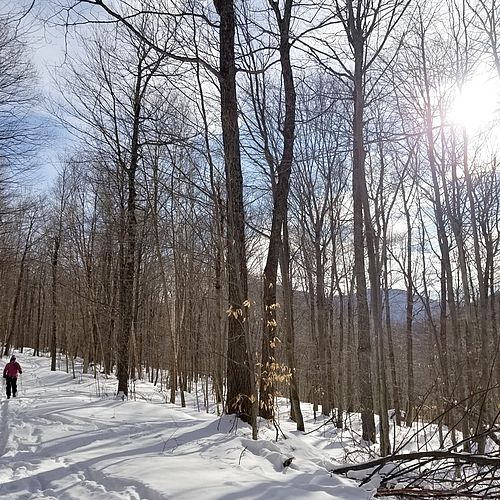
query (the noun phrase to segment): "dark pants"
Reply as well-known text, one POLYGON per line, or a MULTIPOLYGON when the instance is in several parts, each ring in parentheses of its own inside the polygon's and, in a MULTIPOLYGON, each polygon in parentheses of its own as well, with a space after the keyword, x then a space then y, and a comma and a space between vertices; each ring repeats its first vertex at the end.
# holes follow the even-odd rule
POLYGON ((10 398, 11 394, 15 397, 17 393, 17 377, 8 377, 7 375, 6 380, 6 390, 7 398, 10 398))

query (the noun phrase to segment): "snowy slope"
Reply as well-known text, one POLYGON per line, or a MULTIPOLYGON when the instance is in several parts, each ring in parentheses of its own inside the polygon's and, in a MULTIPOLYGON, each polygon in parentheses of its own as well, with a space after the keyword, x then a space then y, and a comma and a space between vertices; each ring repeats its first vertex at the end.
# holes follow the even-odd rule
MULTIPOLYGON (((305 436, 293 431, 295 425, 282 415, 280 424, 287 438, 275 442, 275 430, 262 422, 258 441, 252 441, 249 428, 233 417, 220 418, 213 414, 197 411, 195 399, 187 399, 187 408, 164 403, 164 398, 152 384, 141 383, 136 386, 136 393, 141 395, 141 401, 115 401, 112 394, 116 386, 114 379, 96 381, 91 375, 78 373, 76 379, 64 372, 49 372, 49 358, 34 358, 27 349, 24 354, 16 353, 24 372, 19 383, 19 398, 7 400, 3 388, 0 406, 0 496, 1 500, 28 499, 103 499, 173 499, 177 500, 288 499, 370 499, 373 493, 359 488, 351 480, 329 475, 328 470, 342 461, 345 454, 344 437, 329 426, 325 426, 305 436), (291 456, 295 457, 291 466, 284 468, 282 462, 291 456)), ((320 426, 309 418, 307 422, 308 431, 320 426)))

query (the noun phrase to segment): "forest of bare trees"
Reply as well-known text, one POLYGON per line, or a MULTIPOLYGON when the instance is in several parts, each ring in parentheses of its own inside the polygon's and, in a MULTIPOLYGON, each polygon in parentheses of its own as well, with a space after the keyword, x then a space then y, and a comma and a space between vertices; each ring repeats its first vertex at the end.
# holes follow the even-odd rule
POLYGON ((53 368, 71 371, 74 358, 83 358, 86 369, 116 375, 119 398, 131 397, 135 379, 145 377, 164 391, 166 402, 184 404, 184 393, 201 383, 221 413, 236 414, 258 433, 258 416, 272 421, 278 396, 290 399, 291 418, 304 430, 300 402, 308 402, 340 429, 348 426, 351 412, 362 414, 362 441, 376 444, 381 457, 395 452, 390 430, 391 421, 408 426, 419 420, 437 423, 442 444, 450 434, 461 451, 485 454, 488 440, 500 445, 500 328, 497 324, 500 309, 500 175, 497 164, 499 94, 490 95, 491 115, 472 128, 472 115, 457 117, 457 104, 464 88, 483 78, 500 88, 500 5, 495 1, 330 0, 312 3, 299 0, 139 0, 133 3, 105 0, 53 0, 45 25, 65 28, 64 64, 53 71, 51 99, 43 104, 72 136, 50 188, 43 193, 30 186, 48 132, 37 110, 45 88, 37 82, 22 11, 0 14, 0 324, 3 354, 28 346, 37 354, 50 353, 53 368))

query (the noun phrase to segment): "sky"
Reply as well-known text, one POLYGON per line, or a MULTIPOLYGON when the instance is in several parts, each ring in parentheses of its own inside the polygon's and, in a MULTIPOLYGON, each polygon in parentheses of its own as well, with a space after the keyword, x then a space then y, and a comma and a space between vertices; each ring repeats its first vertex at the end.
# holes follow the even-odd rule
MULTIPOLYGON (((22 21, 21 26, 28 43, 30 55, 39 75, 38 85, 46 99, 37 106, 35 120, 44 122, 46 130, 50 132, 51 138, 40 151, 38 159, 40 176, 45 182, 50 183, 65 156, 70 153, 74 146, 72 137, 58 122, 50 112, 50 98, 57 99, 58 93, 54 78, 57 73, 64 70, 65 58, 67 54, 74 55, 78 53, 79 48, 73 37, 74 28, 64 28, 61 7, 65 2, 61 0, 35 0, 33 7, 22 21)), ((478 69, 479 74, 469 81, 452 107, 452 121, 467 127, 472 139, 479 130, 486 128, 491 129, 491 122, 498 109, 492 102, 498 102, 498 89, 496 78, 491 78, 484 67, 478 69)), ((31 5, 32 0, 0 0, 0 13, 10 12, 18 15, 31 5)), ((85 32, 86 26, 79 26, 77 29, 79 33, 85 32)), ((94 9, 95 14, 100 16, 100 9, 94 9)))
MULTIPOLYGON (((65 359, 59 360, 59 371, 51 372, 49 357, 33 357, 31 349, 16 353, 24 373, 20 376, 18 397, 6 400, 4 383, 0 398, 0 499, 5 500, 164 500, 202 500, 301 500, 364 500, 372 498, 377 481, 360 488, 355 481, 329 473, 330 469, 344 462, 348 453, 353 453, 355 435, 350 431, 338 431, 332 424, 325 426, 322 420, 314 421, 311 405, 303 404, 307 435, 294 431, 295 424, 288 419, 288 407, 281 407, 279 424, 285 436, 276 441, 276 431, 271 424, 260 422, 259 441, 252 441, 250 427, 232 416, 218 417, 212 403, 205 409, 201 383, 186 399, 186 407, 165 403, 169 393, 150 383, 137 381, 133 387, 134 393, 129 401, 115 401, 116 379, 99 374, 97 379, 82 372, 80 362, 75 365, 75 378, 65 372, 65 359), (282 462, 291 457, 295 458, 288 468, 282 462)), ((0 365, 1 370, 7 361, 2 359, 0 365)))
POLYGON ((31 9, 27 8, 31 5, 31 0, 0 0, 0 15, 6 15, 8 19, 18 21, 17 23, 11 23, 11 27, 16 27, 21 38, 26 44, 27 55, 31 61, 37 73, 37 79, 33 82, 34 90, 40 97, 32 111, 31 122, 41 126, 47 137, 41 146, 35 159, 36 171, 32 178, 33 187, 45 189, 52 182, 63 159, 72 150, 72 137, 61 125, 51 111, 51 99, 57 98, 58 92, 55 83, 55 76, 58 71, 63 70, 66 53, 75 49, 71 37, 65 37, 65 30, 55 22, 53 17, 56 1, 48 0, 36 0, 31 9))

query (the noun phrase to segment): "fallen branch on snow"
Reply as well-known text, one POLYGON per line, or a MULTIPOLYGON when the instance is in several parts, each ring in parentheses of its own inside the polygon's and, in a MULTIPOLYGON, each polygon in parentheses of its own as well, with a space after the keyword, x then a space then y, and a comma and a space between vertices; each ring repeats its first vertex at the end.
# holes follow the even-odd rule
POLYGON ((478 465, 491 466, 500 468, 500 457, 495 457, 456 452, 445 450, 437 450, 435 451, 413 452, 409 453, 390 455, 358 464, 352 464, 334 468, 329 471, 335 474, 344 474, 350 471, 356 471, 369 469, 394 462, 406 462, 425 459, 438 460, 452 459, 464 463, 469 463, 478 465))

